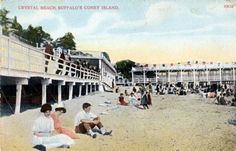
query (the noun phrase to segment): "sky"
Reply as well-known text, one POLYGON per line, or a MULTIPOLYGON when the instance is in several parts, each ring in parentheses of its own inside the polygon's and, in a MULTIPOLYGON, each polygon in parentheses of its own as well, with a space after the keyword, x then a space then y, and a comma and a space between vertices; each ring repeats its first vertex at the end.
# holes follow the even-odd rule
POLYGON ((75 37, 78 50, 99 51, 106 51, 109 55, 113 63, 122 60, 128 59, 140 63, 155 64, 185 62, 189 61, 224 62, 236 62, 236 0, 19 0, 3 0, 1 3, 1 8, 5 8, 10 11, 9 17, 17 16, 18 21, 26 28, 30 25, 36 26, 40 26, 55 39, 62 36, 67 32, 72 32, 75 37))

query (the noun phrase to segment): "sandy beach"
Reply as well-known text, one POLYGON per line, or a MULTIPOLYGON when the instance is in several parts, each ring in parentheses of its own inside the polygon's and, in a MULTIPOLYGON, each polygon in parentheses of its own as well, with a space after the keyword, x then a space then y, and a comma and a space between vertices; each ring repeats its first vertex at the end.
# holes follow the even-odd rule
MULTIPOLYGON (((163 96, 153 96, 153 105, 147 110, 143 110, 128 106, 116 106, 118 99, 118 94, 105 92, 99 93, 98 92, 91 95, 73 99, 73 100, 64 102, 67 109, 67 113, 61 117, 62 125, 66 128, 74 130, 74 118, 77 112, 81 110, 81 105, 85 102, 90 102, 93 106, 92 111, 100 116, 104 125, 108 128, 113 130, 112 136, 104 136, 98 135, 97 139, 93 139, 87 135, 80 134, 80 139, 75 140, 75 144, 69 149, 49 149, 52 151, 70 150, 71 151, 129 151, 133 150, 140 151, 236 151, 236 126, 228 124, 227 120, 235 115, 236 111, 236 107, 220 106, 208 103, 206 99, 198 95, 191 94, 186 96, 167 95, 163 96), (112 104, 107 106, 103 103, 110 100, 112 104), (109 114, 100 114, 103 112, 109 114)), ((0 118, 0 129, 1 151, 33 151, 31 140, 31 129, 33 122, 39 115, 39 108, 29 110, 17 115, 5 116, 0 118)))

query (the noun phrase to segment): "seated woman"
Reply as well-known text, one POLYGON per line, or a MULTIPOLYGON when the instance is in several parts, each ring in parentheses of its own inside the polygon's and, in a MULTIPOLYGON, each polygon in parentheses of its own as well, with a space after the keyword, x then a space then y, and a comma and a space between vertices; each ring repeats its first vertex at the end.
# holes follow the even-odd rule
POLYGON ((124 97, 124 94, 122 93, 120 93, 119 101, 120 105, 128 106, 127 105, 129 104, 125 101, 124 97))
POLYGON ((62 134, 56 134, 54 130, 53 120, 50 115, 52 108, 50 104, 43 104, 41 108, 42 115, 36 119, 33 125, 32 131, 33 135, 32 142, 35 146, 33 147, 35 148, 42 151, 46 151, 47 149, 57 147, 70 148, 70 145, 74 144, 74 140, 69 137, 69 136, 62 134))
POLYGON ((133 92, 132 91, 129 97, 129 105, 137 105, 137 100, 133 92))
POLYGON ((56 108, 55 107, 55 112, 51 114, 51 116, 54 122, 54 127, 57 133, 62 134, 63 134, 67 135, 73 139, 77 139, 79 138, 79 134, 77 134, 72 131, 68 130, 64 128, 62 128, 61 123, 59 117, 60 116, 65 113, 66 113, 66 110, 63 104, 58 104, 56 108))

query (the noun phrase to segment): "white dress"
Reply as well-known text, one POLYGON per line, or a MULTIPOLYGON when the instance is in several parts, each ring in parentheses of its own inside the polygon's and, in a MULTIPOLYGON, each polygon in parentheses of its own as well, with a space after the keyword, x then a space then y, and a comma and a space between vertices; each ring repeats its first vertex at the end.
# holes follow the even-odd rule
POLYGON ((74 140, 72 139, 68 136, 64 134, 60 134, 51 136, 48 135, 54 130, 54 126, 53 119, 50 117, 46 117, 43 115, 42 115, 35 120, 32 130, 33 134, 35 132, 42 134, 40 135, 44 135, 39 137, 40 136, 33 135, 32 143, 35 145, 44 145, 47 149, 57 147, 59 147, 63 145, 70 145, 74 144, 74 140))

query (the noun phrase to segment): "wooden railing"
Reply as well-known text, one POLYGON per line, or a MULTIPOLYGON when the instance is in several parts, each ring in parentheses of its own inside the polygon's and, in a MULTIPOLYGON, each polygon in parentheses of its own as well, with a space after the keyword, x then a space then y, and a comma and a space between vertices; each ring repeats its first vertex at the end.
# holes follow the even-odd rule
MULTIPOLYGON (((86 79, 99 80, 99 76, 101 75, 97 72, 90 69, 79 66, 70 61, 63 60, 58 57, 59 56, 51 55, 49 54, 44 52, 44 50, 37 48, 31 46, 23 43, 15 39, 12 39, 8 37, 1 35, 0 38, 0 68, 3 69, 8 70, 8 72, 13 71, 19 71, 27 73, 29 77, 34 74, 35 75, 39 74, 42 75, 50 75, 65 76, 77 78, 82 79, 86 79), (59 59, 60 60, 64 63, 59 63, 59 59), (60 72, 57 75, 56 72, 60 72), (48 57, 45 56, 50 56, 48 57)), ((0 74, 1 76, 1 72, 0 70, 0 74)))

